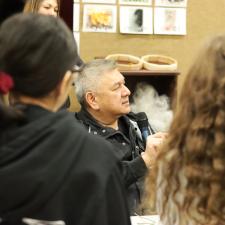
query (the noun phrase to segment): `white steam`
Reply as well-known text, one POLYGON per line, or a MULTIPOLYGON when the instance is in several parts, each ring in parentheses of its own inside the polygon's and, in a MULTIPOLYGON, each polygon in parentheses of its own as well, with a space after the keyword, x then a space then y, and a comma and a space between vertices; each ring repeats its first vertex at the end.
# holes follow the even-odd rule
POLYGON ((165 95, 163 95, 159 96, 157 92, 152 86, 145 83, 138 83, 137 86, 133 96, 133 102, 131 106, 132 111, 136 113, 140 112, 144 112, 147 114, 149 122, 152 127, 156 132, 159 131, 168 131, 170 125, 172 120, 173 116, 172 110, 170 108, 170 104, 169 97, 165 95))

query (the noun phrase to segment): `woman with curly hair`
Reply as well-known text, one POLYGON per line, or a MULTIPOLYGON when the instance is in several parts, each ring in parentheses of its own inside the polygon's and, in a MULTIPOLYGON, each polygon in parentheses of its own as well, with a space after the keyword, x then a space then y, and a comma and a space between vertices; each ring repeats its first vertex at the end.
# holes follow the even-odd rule
POLYGON ((158 160, 156 180, 156 205, 162 224, 167 225, 220 225, 225 224, 225 35, 221 35, 215 37, 204 45, 186 77, 183 83, 183 87, 178 102, 179 106, 175 113, 174 119, 170 129, 169 135, 160 152, 158 160))

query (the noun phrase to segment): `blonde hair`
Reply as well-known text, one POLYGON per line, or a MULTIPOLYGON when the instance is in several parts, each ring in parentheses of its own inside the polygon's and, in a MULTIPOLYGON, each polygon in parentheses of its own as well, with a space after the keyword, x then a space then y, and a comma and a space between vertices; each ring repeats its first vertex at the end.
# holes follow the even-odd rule
MULTIPOLYGON (((24 7, 23 12, 30 13, 28 12, 33 13, 37 13, 40 7, 40 4, 45 0, 26 0, 25 6, 24 7)), ((59 16, 60 4, 60 0, 57 0, 58 8, 58 13, 57 13, 59 16)))
POLYGON ((199 224, 210 225, 225 224, 225 35, 221 35, 214 38, 205 44, 188 73, 185 79, 178 102, 179 106, 175 114, 174 119, 169 132, 169 136, 160 153, 156 170, 156 185, 155 185, 157 209, 163 224, 170 225, 201 225, 199 224))

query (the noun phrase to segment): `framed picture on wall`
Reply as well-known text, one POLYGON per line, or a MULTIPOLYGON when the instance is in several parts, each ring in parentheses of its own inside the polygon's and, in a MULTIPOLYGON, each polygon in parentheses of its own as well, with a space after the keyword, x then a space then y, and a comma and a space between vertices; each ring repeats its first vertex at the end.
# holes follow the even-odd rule
POLYGON ((73 31, 79 31, 80 15, 80 5, 78 3, 74 3, 73 6, 73 31))
POLYGON ((116 0, 82 0, 84 4, 85 3, 96 3, 111 4, 115 4, 116 2, 116 0))
POLYGON ((187 0, 155 0, 155 6, 159 6, 172 7, 186 7, 187 5, 187 0))
POLYGON ((125 6, 121 6, 120 9, 120 31, 121 33, 138 34, 152 34, 153 32, 153 24, 152 13, 152 9, 151 7, 125 6))
POLYGON ((86 32, 109 32, 113 33, 116 32, 117 16, 116 6, 108 5, 100 5, 86 4, 85 6, 84 4, 83 23, 83 31, 86 32))
POLYGON ((186 35, 186 8, 166 8, 156 7, 154 10, 154 33, 157 34, 176 35, 186 35))
POLYGON ((120 5, 121 4, 128 5, 152 5, 152 0, 119 0, 120 5))

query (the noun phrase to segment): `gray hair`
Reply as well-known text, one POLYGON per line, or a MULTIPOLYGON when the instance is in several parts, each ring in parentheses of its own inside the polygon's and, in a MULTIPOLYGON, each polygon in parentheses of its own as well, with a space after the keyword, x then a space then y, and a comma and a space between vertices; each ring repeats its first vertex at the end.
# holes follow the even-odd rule
POLYGON ((75 91, 77 98, 77 99, 82 106, 85 106, 86 101, 85 98, 85 94, 89 91, 95 91, 97 90, 101 80, 100 77, 106 72, 113 70, 117 68, 117 65, 115 61, 103 59, 97 59, 91 61, 84 65, 83 69, 81 71, 76 79, 75 84, 75 91))

